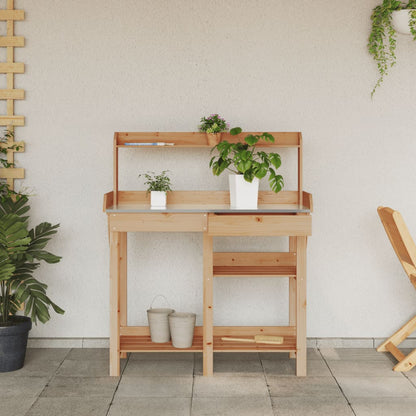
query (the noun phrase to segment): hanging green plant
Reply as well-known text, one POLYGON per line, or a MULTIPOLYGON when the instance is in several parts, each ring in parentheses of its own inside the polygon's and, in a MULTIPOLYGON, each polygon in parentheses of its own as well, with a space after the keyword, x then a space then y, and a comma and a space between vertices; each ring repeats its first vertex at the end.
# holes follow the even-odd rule
POLYGON ((372 98, 376 90, 382 83, 389 70, 396 62, 396 39, 397 33, 392 24, 392 18, 393 12, 403 10, 409 10, 409 27, 414 40, 416 40, 416 0, 411 0, 406 4, 397 0, 383 0, 382 4, 375 7, 371 15, 372 25, 372 29, 369 37, 368 46, 369 53, 372 55, 377 64, 378 71, 380 75, 371 93, 372 98))

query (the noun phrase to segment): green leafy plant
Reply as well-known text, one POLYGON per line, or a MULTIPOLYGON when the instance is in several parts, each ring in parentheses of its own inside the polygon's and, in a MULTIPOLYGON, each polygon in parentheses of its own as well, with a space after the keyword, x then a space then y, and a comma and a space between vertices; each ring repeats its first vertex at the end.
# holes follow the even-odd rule
POLYGON ((63 314, 63 310, 58 306, 46 295, 47 285, 39 281, 33 277, 34 272, 39 266, 41 261, 48 263, 56 263, 60 261, 60 257, 44 250, 48 242, 57 231, 59 224, 53 225, 45 221, 32 229, 28 230, 28 223, 29 217, 26 215, 30 208, 28 204, 28 196, 3 188, 0 197, 0 326, 13 325, 13 317, 24 303, 24 313, 31 316, 32 321, 36 324, 38 320, 43 323, 50 319, 49 309, 50 305, 56 313, 63 314))
MULTIPOLYGON (((218 176, 226 170, 238 174, 242 174, 247 182, 252 182, 255 177, 261 179, 269 174, 269 183, 272 190, 277 193, 282 190, 284 184, 283 177, 275 172, 281 165, 281 158, 279 154, 275 153, 267 153, 263 151, 256 151, 256 146, 261 139, 267 142, 275 142, 274 137, 268 133, 264 133, 260 135, 248 135, 244 138, 244 142, 231 143, 225 140, 213 147, 212 151, 217 150, 220 154, 211 158, 209 165, 214 175, 218 176)), ((230 130, 230 135, 237 135, 242 132, 241 128, 237 127, 230 130)))
POLYGON ((164 170, 159 174, 155 174, 155 172, 147 172, 138 176, 140 177, 144 176, 145 180, 144 184, 147 186, 147 192, 155 191, 159 191, 164 192, 172 191, 171 187, 171 183, 170 179, 167 174, 168 170, 164 170))
MULTIPOLYGON (((373 97, 375 91, 382 83, 389 70, 396 62, 396 36, 397 34, 392 25, 392 14, 394 11, 403 10, 416 9, 416 0, 411 0, 406 4, 397 0, 383 0, 382 4, 379 5, 374 8, 371 17, 372 23, 372 27, 368 42, 368 48, 369 52, 373 57, 377 65, 378 71, 380 75, 370 95, 373 97)), ((415 41, 416 39, 416 11, 412 11, 410 14, 409 27, 415 41)))
POLYGON ((229 125, 225 120, 225 119, 221 117, 217 114, 212 114, 208 117, 202 117, 200 121, 202 123, 199 127, 200 131, 205 132, 210 134, 214 134, 224 132, 228 130, 229 129, 229 125))
POLYGON ((6 130, 2 137, 0 137, 0 165, 4 168, 10 168, 15 166, 15 164, 7 161, 7 154, 9 150, 16 150, 17 152, 22 147, 16 144, 11 144, 13 145, 8 144, 9 140, 10 139, 14 137, 14 133, 10 130, 6 130))

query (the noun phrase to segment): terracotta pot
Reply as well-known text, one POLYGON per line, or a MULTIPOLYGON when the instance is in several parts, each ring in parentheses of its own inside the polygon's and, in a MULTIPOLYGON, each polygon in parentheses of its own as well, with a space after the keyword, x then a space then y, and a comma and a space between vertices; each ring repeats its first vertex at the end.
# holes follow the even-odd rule
POLYGON ((207 137, 207 141, 208 145, 212 146, 212 147, 218 144, 221 140, 221 133, 206 133, 207 137))

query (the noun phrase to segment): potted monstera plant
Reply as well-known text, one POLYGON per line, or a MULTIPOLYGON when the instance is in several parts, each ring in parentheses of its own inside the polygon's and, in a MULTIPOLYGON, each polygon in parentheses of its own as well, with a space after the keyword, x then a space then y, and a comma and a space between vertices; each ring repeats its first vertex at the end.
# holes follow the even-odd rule
POLYGON ((389 70, 396 62, 396 54, 395 56, 397 37, 397 32, 404 33, 412 35, 414 40, 416 40, 416 0, 412 0, 405 2, 394 0, 383 0, 382 3, 374 8, 371 17, 372 27, 368 42, 368 48, 369 52, 373 57, 377 65, 379 77, 372 91, 371 96, 373 97, 375 91, 382 83, 389 70))
MULTIPOLYGON (((274 137, 268 133, 263 133, 260 135, 248 135, 244 138, 244 142, 231 143, 226 140, 224 140, 212 148, 212 151, 218 151, 218 155, 211 158, 209 165, 214 175, 218 176, 226 170, 232 172, 229 176, 230 194, 230 204, 231 208, 242 209, 256 209, 258 204, 258 194, 259 180, 269 175, 269 184, 272 190, 277 193, 282 190, 284 184, 283 177, 275 172, 281 165, 281 156, 277 153, 267 153, 263 151, 257 151, 256 146, 260 141, 271 142, 275 141, 274 137)), ((237 127, 230 130, 230 135, 237 135, 242 132, 241 128, 237 127)))
POLYGON ((47 285, 36 279, 33 275, 42 260, 48 263, 57 263, 62 258, 44 250, 48 242, 57 231, 59 224, 54 225, 44 222, 29 230, 27 214, 30 208, 28 204, 28 196, 10 190, 6 183, 1 183, 0 188, 0 372, 5 372, 17 370, 23 366, 25 357, 28 333, 34 323, 40 322, 44 323, 50 319, 49 307, 59 314, 65 313, 60 307, 53 303, 46 293, 47 285), (25 316, 16 314, 22 308, 25 316))

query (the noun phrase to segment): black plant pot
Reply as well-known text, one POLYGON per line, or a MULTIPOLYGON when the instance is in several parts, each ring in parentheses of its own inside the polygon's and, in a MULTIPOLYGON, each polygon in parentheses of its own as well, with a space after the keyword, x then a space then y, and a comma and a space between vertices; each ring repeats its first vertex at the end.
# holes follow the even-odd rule
POLYGON ((17 370, 23 367, 26 351, 29 330, 32 328, 32 323, 30 318, 23 316, 15 316, 11 318, 11 325, 3 326, 0 325, 0 372, 8 372, 17 370))

